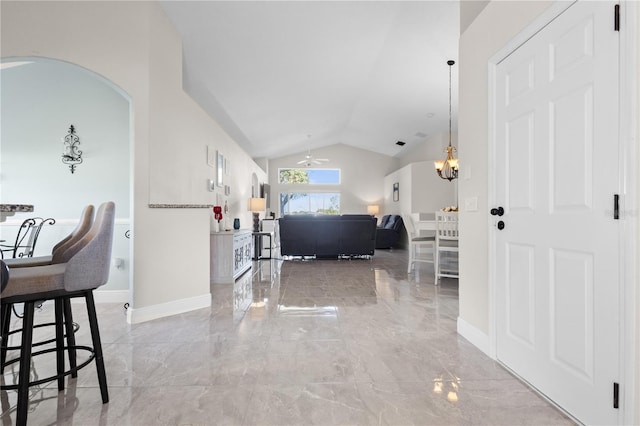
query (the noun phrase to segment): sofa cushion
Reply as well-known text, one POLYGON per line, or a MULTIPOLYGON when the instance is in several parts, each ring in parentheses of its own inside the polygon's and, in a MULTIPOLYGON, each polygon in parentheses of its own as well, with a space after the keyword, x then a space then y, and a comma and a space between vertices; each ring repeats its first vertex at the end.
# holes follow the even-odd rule
POLYGON ((376 248, 390 248, 396 246, 399 242, 401 235, 403 232, 403 223, 401 215, 389 215, 377 230, 376 237, 376 248))
POLYGON ((397 219, 401 216, 395 215, 391 215, 388 220, 387 222, 384 226, 385 229, 395 229, 396 223, 399 220, 397 219))

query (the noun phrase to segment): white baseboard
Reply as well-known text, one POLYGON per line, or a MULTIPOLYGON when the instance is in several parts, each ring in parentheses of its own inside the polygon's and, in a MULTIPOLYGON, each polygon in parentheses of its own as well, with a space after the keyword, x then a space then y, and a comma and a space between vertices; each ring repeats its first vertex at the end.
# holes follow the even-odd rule
POLYGON ((209 307, 211 306, 211 294, 207 293, 202 295, 173 301, 141 308, 136 308, 130 307, 127 311, 127 322, 131 324, 136 324, 160 318, 209 307))
POLYGON ((457 321, 457 330, 458 334, 459 334, 484 353, 492 358, 495 358, 491 353, 489 341, 489 336, 467 322, 458 316, 457 321))
POLYGON ((96 303, 126 303, 130 302, 130 290, 94 290, 94 299, 96 303))

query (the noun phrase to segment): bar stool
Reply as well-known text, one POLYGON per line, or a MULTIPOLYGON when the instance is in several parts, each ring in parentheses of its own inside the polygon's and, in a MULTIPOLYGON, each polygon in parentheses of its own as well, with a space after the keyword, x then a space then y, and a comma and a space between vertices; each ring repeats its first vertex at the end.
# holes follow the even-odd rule
POLYGON ((0 260, 0 280, 1 288, 0 292, 4 290, 8 283, 9 277, 9 272, 8 268, 3 260, 0 260))
POLYGON ((95 360, 100 389, 103 404, 109 401, 103 357, 93 294, 93 290, 105 284, 108 280, 114 227, 115 207, 114 202, 107 202, 100 206, 94 222, 89 231, 69 249, 76 252, 66 263, 11 269, 6 287, 2 290, 0 304, 2 308, 1 320, 2 350, 6 353, 7 339, 7 307, 16 303, 24 303, 24 314, 22 322, 22 335, 19 357, 3 362, 3 366, 19 362, 18 384, 1 385, 2 390, 18 389, 16 417, 16 425, 26 425, 29 405, 29 387, 55 380, 58 382, 58 390, 64 390, 64 377, 73 373, 95 360), (64 367, 64 336, 64 299, 79 297, 85 298, 92 341, 92 346, 74 346, 72 350, 84 350, 90 353, 89 359, 65 372, 64 367), (55 348, 45 349, 32 353, 33 324, 35 303, 43 300, 53 300, 55 304, 55 348), (56 375, 30 382, 30 366, 32 358, 48 352, 56 352, 56 375))
MULTIPOLYGON (((47 265, 66 262, 83 247, 75 244, 90 230, 93 223, 95 209, 93 205, 87 205, 83 209, 78 223, 72 232, 53 247, 51 255, 5 259, 4 264, 12 269, 47 265)), ((73 322, 70 298, 63 298, 63 312, 70 366, 73 370, 76 366, 75 352, 71 349, 76 346, 74 334, 79 327, 73 322)), ((19 333, 21 329, 9 331, 11 314, 12 310, 17 317, 22 317, 15 312, 14 304, 7 303, 2 305, 3 331, 8 336, 19 333)), ((6 344, 2 347, 0 354, 0 372, 4 372, 4 366, 7 350, 20 349, 6 344)), ((33 348, 55 342, 55 338, 33 343, 33 348)), ((33 325, 36 328, 54 326, 56 322, 33 325)), ((73 371, 72 377, 77 377, 77 372, 73 371)))

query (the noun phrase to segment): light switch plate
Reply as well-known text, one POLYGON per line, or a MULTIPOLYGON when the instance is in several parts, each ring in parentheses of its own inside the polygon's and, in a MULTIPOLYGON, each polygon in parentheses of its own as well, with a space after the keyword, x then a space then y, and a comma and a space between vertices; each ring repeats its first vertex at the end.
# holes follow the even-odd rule
POLYGON ((468 197, 470 198, 465 198, 464 203, 465 207, 465 211, 474 212, 478 210, 478 198, 476 197, 468 197))

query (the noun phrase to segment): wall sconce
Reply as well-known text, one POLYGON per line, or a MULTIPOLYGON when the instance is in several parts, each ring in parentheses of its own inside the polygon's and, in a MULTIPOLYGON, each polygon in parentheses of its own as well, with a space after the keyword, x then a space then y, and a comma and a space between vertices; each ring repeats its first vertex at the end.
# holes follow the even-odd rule
POLYGON ((82 156, 82 152, 78 148, 79 143, 80 145, 80 140, 76 133, 73 125, 71 125, 69 129, 69 133, 64 137, 65 151, 62 155, 62 163, 69 165, 72 174, 73 174, 77 165, 83 163, 82 156))
POLYGON ((266 207, 266 200, 263 198, 250 198, 248 204, 248 210, 253 213, 253 232, 260 232, 259 225, 259 212, 265 211, 266 207))
POLYGON ((375 216, 379 213, 379 206, 377 205, 368 205, 367 208, 368 215, 375 216))

